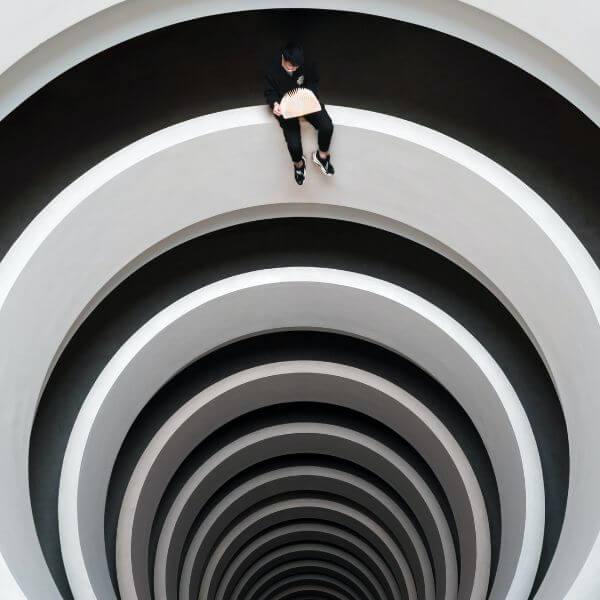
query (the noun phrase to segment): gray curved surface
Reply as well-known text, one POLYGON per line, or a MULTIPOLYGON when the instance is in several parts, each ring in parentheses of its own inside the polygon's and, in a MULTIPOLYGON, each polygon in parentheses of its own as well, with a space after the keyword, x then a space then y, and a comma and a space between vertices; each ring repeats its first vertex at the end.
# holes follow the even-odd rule
MULTIPOLYGON (((254 564, 259 568, 276 560, 277 564, 297 558, 298 548, 304 548, 307 557, 324 560, 329 556, 329 562, 340 559, 356 574, 366 578, 379 596, 392 600, 399 597, 398 579, 402 589, 406 590, 403 579, 403 574, 392 571, 393 564, 389 565, 373 546, 351 530, 337 524, 337 520, 344 517, 344 505, 328 500, 315 500, 308 497, 274 503, 270 508, 257 512, 258 524, 265 520, 274 526, 280 520, 280 527, 273 527, 266 533, 257 536, 246 544, 226 563, 217 564, 211 584, 201 587, 205 580, 194 578, 194 573, 186 572, 186 567, 192 569, 195 556, 188 554, 182 570, 179 597, 187 599, 186 590, 191 581, 192 591, 199 590, 192 598, 200 597, 208 587, 216 600, 224 600, 229 590, 239 588, 246 576, 254 570, 254 564), (300 518, 311 519, 309 507, 316 513, 318 521, 296 524, 287 524, 288 520, 300 518), (299 505, 302 501, 310 502, 304 509, 299 505)), ((413 580, 411 576, 406 584, 413 580)))
MULTIPOLYGON (((461 366, 455 365, 455 369, 451 369, 448 357, 446 356, 442 369, 443 375, 442 379, 450 378, 450 381, 443 381, 450 387, 454 387, 458 393, 456 393, 457 398, 461 398, 463 403, 474 402, 476 406, 481 401, 486 388, 488 389, 488 394, 491 394, 489 398, 489 405, 487 408, 488 415, 495 403, 501 412, 510 405, 519 404, 516 399, 509 400, 511 392, 510 387, 493 365, 493 361, 489 364, 490 359, 489 355, 486 356, 482 348, 476 346, 469 346, 472 355, 479 356, 483 362, 473 371, 473 366, 467 367, 466 365, 472 364, 473 356, 466 359, 468 353, 460 358, 459 350, 456 339, 449 342, 449 340, 443 336, 435 342, 436 347, 440 349, 440 355, 448 354, 441 350, 444 346, 449 343, 452 350, 448 352, 456 359, 466 361, 461 366), (470 384, 471 386, 476 379, 481 382, 477 387, 477 391, 476 398, 472 396, 472 391, 467 390, 470 384), (493 381, 496 381, 496 386, 500 381, 504 382, 499 387, 504 391, 499 391, 494 385, 490 385, 490 380, 486 378, 491 376, 493 381), (504 408, 500 408, 501 404, 498 404, 498 394, 508 403, 504 408), (458 372, 464 373, 459 382, 453 380, 458 372), (464 374, 469 372, 470 369, 471 375, 468 377, 472 380, 468 383, 465 378, 464 374), (464 385, 467 384, 467 389, 459 390, 458 385, 464 385), (489 365, 484 368, 483 372, 480 370, 483 364, 489 365), (487 375, 483 375, 484 371, 487 375), (494 374, 492 377, 492 371, 494 374), (487 358, 482 358, 484 356, 487 358)), ((380 326, 382 331, 378 333, 376 337, 380 343, 389 347, 393 347, 397 342, 392 341, 392 339, 386 339, 390 334, 388 325, 390 317, 394 319, 399 323, 401 318, 404 319, 403 314, 398 312, 399 306, 395 306, 394 310, 397 314, 392 315, 388 312, 393 304, 386 308, 384 307, 388 301, 381 298, 383 305, 376 308, 371 302, 370 311, 367 307, 366 300, 368 296, 364 296, 360 292, 356 299, 356 303, 349 300, 352 296, 351 287, 346 287, 342 286, 330 297, 327 293, 327 301, 325 291, 319 290, 317 301, 323 314, 322 318, 329 321, 328 326, 331 327, 334 322, 340 319, 341 315, 340 306, 344 303, 348 312, 344 318, 349 318, 349 321, 352 325, 349 330, 355 335, 362 337, 371 337, 373 334, 366 335, 358 330, 356 330, 356 320, 362 321, 361 313, 367 308, 368 314, 379 313, 377 318, 381 320, 380 326), (331 302, 332 315, 324 315, 325 307, 331 302), (343 293, 345 299, 342 304, 336 294, 343 293)), ((191 339, 199 352, 201 351, 197 346, 197 340, 190 325, 191 321, 185 319, 178 325, 184 328, 186 333, 169 325, 169 333, 165 339, 173 340, 177 338, 179 347, 186 336, 195 336, 191 339)), ((103 491, 98 496, 92 491, 93 487, 99 485, 99 479, 98 475, 100 471, 98 463, 93 469, 95 475, 92 481, 88 481, 85 483, 80 482, 80 490, 86 490, 85 494, 90 493, 91 498, 95 498, 102 497, 103 491)), ((289 300, 285 300, 282 295, 279 299, 275 292, 279 287, 270 283, 269 288, 269 297, 273 303, 273 309, 266 312, 271 313, 276 313, 279 311, 274 306, 290 306, 289 300)), ((234 297, 233 293, 229 292, 224 296, 228 299, 224 306, 222 300, 213 304, 209 303, 211 306, 220 307, 216 310, 223 310, 228 314, 235 314, 236 310, 231 303, 234 297)), ((332 275, 334 272, 329 270, 313 269, 306 270, 282 269, 269 272, 269 278, 275 273, 292 273, 296 272, 303 273, 313 273, 320 277, 324 275, 325 271, 332 275)), ((66 524, 67 520, 72 518, 74 514, 67 506, 68 502, 69 494, 63 494, 63 490, 61 486, 61 497, 66 500, 67 504, 64 504, 61 508, 61 515, 65 516, 66 520, 63 519, 63 523, 66 524)), ((291 290, 293 290, 295 301, 293 309, 295 311, 302 310, 299 293, 302 288, 297 285, 292 284, 291 290)), ((384 296, 392 297, 397 296, 399 289, 394 286, 385 285, 381 282, 377 282, 377 287, 383 285, 381 289, 385 289, 384 296)), ((511 426, 509 426, 501 441, 500 447, 500 452, 506 452, 508 449, 506 444, 507 436, 513 435, 511 426)), ((244 307, 244 312, 246 316, 250 316, 250 307, 252 303, 247 296, 242 300, 244 307)), ((128 427, 127 423, 130 417, 125 418, 121 413, 117 419, 119 426, 126 428, 128 427)), ((519 484, 517 479, 514 483, 511 488, 513 495, 506 499, 514 501, 518 498, 514 493, 519 484)), ((84 522, 84 527, 88 527, 90 523, 90 518, 94 511, 94 508, 88 515, 80 521, 80 526, 84 522)), ((428 344, 423 330, 420 336, 420 340, 415 342, 416 345, 423 344, 428 344)), ((69 472, 69 460, 66 460, 63 475, 67 477, 73 476, 69 472)), ((300 324, 296 323, 295 326, 306 326, 319 327, 321 326, 314 322, 310 325, 307 321, 302 321, 300 324)), ((61 524, 61 532, 64 531, 70 536, 73 530, 68 526, 61 524)), ((511 461, 511 469, 513 478, 515 474, 514 470, 515 462, 519 463, 523 459, 519 458, 511 461)), ((489 440, 491 435, 498 435, 498 429, 501 419, 495 424, 493 433, 487 436, 489 440)), ((371 315, 369 326, 370 332, 374 332, 375 323, 374 319, 371 315)), ((214 313, 208 318, 211 323, 223 321, 216 317, 214 313)), ((95 451, 91 451, 89 457, 93 456, 96 463, 101 456, 95 451)), ((182 356, 185 355, 188 362, 190 358, 184 348, 180 346, 177 352, 183 352, 182 356)), ((260 272, 260 274, 249 274, 249 276, 263 279, 266 272, 260 272)), ((250 320, 254 322, 254 326, 257 326, 258 321, 255 319, 266 318, 255 315, 250 320)), ((132 411, 137 411, 130 400, 127 406, 127 410, 132 411)), ((410 295, 402 299, 401 304, 406 303, 409 299, 414 300, 414 296, 410 295)), ((426 329, 430 332, 437 331, 436 336, 439 335, 438 324, 432 330, 431 326, 426 329)), ((412 358, 418 364, 423 362, 423 359, 413 355, 412 358)), ((102 435, 102 452, 105 452, 104 447, 106 443, 106 436, 102 435)), ((426 367, 429 371, 435 374, 435 370, 432 363, 426 367)), ((239 331, 231 336, 238 337, 248 334, 239 331)), ((90 418, 85 415, 85 406, 83 411, 79 417, 86 420, 90 418)), ((427 307, 428 318, 432 318, 431 310, 434 308, 433 307, 427 307)), ((264 310, 265 304, 264 298, 261 297, 260 308, 264 310)), ((138 355, 138 350, 127 350, 128 353, 133 352, 132 356, 138 355)), ((103 403, 103 391, 98 397, 98 402, 103 403)), ((312 285, 308 285, 306 291, 311 296, 312 285)), ((228 337, 231 335, 224 331, 220 331, 218 335, 224 335, 228 337)), ((422 317, 418 317, 419 327, 423 327, 422 317)), ((158 350, 158 346, 156 346, 154 351, 158 351, 163 357, 164 363, 164 357, 162 350, 158 350)), ((171 361, 169 368, 176 370, 178 369, 171 361)), ((85 474, 85 469, 81 470, 81 477, 88 478, 85 474)), ((472 339, 464 332, 466 337, 461 340, 464 344, 466 339, 472 339)), ((403 341, 403 352, 406 353, 408 349, 403 341)), ((109 428, 115 433, 115 424, 113 423, 109 428)), ((209 286, 206 290, 219 288, 219 286, 209 286)), ((406 330, 402 334, 402 339, 406 341, 406 330)), ((314 301, 307 298, 309 305, 314 305, 314 301)), ((453 322, 452 327, 453 331, 459 331, 453 322)), ((157 385, 151 383, 146 377, 146 385, 157 385)), ((258 291, 262 286, 254 290, 261 296, 265 296, 258 291)), ((140 334, 142 339, 148 339, 146 334, 140 334)), ((230 282, 237 281, 242 281, 238 278, 232 278, 230 282)), ((113 364, 121 364, 116 357, 113 364)), ((279 328, 283 327, 283 321, 281 326, 271 326, 271 328, 279 328)), ((204 342, 207 342, 206 331, 204 332, 204 342)), ((204 326, 200 325, 197 321, 195 326, 200 326, 204 331, 204 326)), ((154 376, 159 376, 155 367, 154 369, 154 376)), ((171 342, 169 342, 171 349, 176 350, 171 342)), ((108 415, 107 409, 103 409, 103 414, 108 415)), ((429 353, 426 351, 427 360, 430 361, 429 353)), ((434 311, 437 317, 441 317, 440 313, 434 311)), ((373 283, 375 282, 370 278, 366 278, 365 281, 368 280, 373 283)), ((122 402, 116 401, 119 406, 123 406, 122 402)), ((348 331, 348 324, 342 330, 348 331)), ((107 392, 112 386, 112 384, 108 384, 107 392)), ((335 285, 330 291, 336 290, 335 285)), ((138 362, 138 368, 143 364, 138 362)), ((69 459, 69 450, 67 453, 67 459, 69 459)), ((526 484, 532 484, 531 479, 526 484)), ((116 442, 115 445, 119 446, 120 442, 116 442)), ((109 461, 111 465, 114 458, 109 461)), ((491 452, 492 457, 494 457, 494 452, 491 452)), ((79 466, 74 468, 79 471, 79 466)), ((512 519, 516 516, 513 512, 512 519)), ((128 376, 134 376, 133 372, 128 376)), ((67 547, 63 543, 63 549, 67 547)), ((111 391, 111 396, 115 398, 111 391)), ((353 279, 355 274, 350 277, 353 279)), ((411 314, 416 315, 410 312, 406 314, 411 314)), ((117 368, 120 372, 121 367, 117 368)), ((81 512, 82 507, 78 508, 81 512)), ((396 332, 391 335, 397 335, 396 332)), ((86 500, 85 504, 89 506, 86 500)), ((378 298, 376 295, 373 299, 378 298)), ((237 328, 240 324, 235 325, 237 328)), ((416 347, 413 352, 417 351, 416 347)), ((321 287, 317 284, 317 288, 321 287)), ((267 318, 271 318, 270 314, 267 318)), ((443 321, 446 317, 442 317, 443 321)), ((399 331, 403 328, 399 327, 399 331)), ((146 396, 145 392, 142 396, 146 396)), ((468 345, 472 342, 467 342, 468 345)), ((88 457, 86 460, 90 460, 88 457)), ((95 407, 93 410, 96 411, 95 407)))
MULTIPOLYGON (((297 584, 304 584, 321 583, 326 584, 333 589, 340 592, 345 595, 346 600, 360 600, 361 598, 353 589, 335 578, 326 576, 315 576, 309 577, 306 575, 299 575, 290 577, 272 585, 269 589, 265 590, 262 595, 256 597, 256 600, 266 600, 275 593, 282 591, 281 588, 289 588, 297 584)), ((255 600, 250 595, 248 600, 255 600)))
MULTIPOLYGON (((195 556, 196 566, 190 568, 190 577, 194 570, 198 573, 204 573, 207 554, 216 542, 215 536, 224 535, 224 529, 242 513, 276 495, 294 492, 303 493, 315 492, 332 494, 341 499, 353 499, 356 494, 356 490, 327 479, 317 468, 313 475, 311 469, 293 469, 265 474, 245 483, 226 497, 206 516, 198 529, 194 534, 188 552, 195 556), (351 493, 345 497, 341 490, 345 489, 351 493)), ((406 543, 406 534, 398 539, 398 527, 391 529, 385 518, 382 526, 373 522, 365 506, 358 504, 364 512, 358 522, 369 522, 373 525, 370 531, 362 530, 362 536, 368 540, 373 532, 375 536, 370 543, 375 547, 389 548, 383 552, 393 559, 397 566, 396 572, 402 572, 405 578, 412 579, 405 555, 411 548, 406 543)), ((413 550, 412 572, 416 577, 428 575, 428 597, 433 597, 433 576, 426 552, 415 559, 413 550)), ((416 585, 414 581, 409 586, 409 596, 415 597, 414 588, 418 585, 421 595, 425 590, 422 578, 416 585)), ((362 525, 351 527, 354 532, 361 531, 362 525)), ((230 544, 238 545, 235 538, 230 544)), ((355 509, 347 512, 356 514, 355 509)), ((293 444, 297 440, 291 437, 293 444)), ((285 437, 280 441, 285 444, 285 437)), ((179 563, 180 554, 176 557, 179 563)))
POLYGON ((255 549, 261 545, 261 541, 257 540, 239 553, 223 575, 218 591, 217 600, 228 598, 227 594, 231 594, 232 599, 242 600, 239 594, 249 580, 273 569, 297 562, 317 562, 330 565, 334 568, 340 567, 350 572, 360 580, 371 595, 376 599, 385 598, 385 592, 374 573, 351 554, 340 548, 326 544, 309 543, 305 542, 297 543, 267 551, 259 560, 252 560, 255 549), (235 575, 238 571, 244 573, 238 579, 235 575))
MULTIPOLYGON (((522 342, 512 353, 521 360, 524 380, 532 380, 532 373, 526 365, 527 353, 535 359, 535 352, 508 314, 491 295, 458 268, 432 252, 397 236, 360 225, 320 219, 285 219, 251 223, 204 236, 170 252, 147 265, 110 295, 79 330, 55 368, 41 402, 31 440, 30 479, 34 515, 42 549, 48 541, 54 542, 59 561, 58 534, 53 541, 40 526, 39 490, 47 489, 33 453, 43 425, 47 441, 41 447, 46 449, 45 475, 58 483, 64 445, 57 457, 52 444, 61 428, 65 445, 77 412, 86 394, 108 359, 137 327, 169 301, 218 278, 221 272, 232 274, 245 269, 229 268, 228 263, 236 265, 236 248, 245 247, 243 260, 247 270, 279 265, 308 264, 352 270, 378 275, 401 286, 405 286, 445 309, 477 337, 499 363, 515 388, 532 424, 540 449, 547 457, 548 443, 538 434, 545 415, 530 411, 532 398, 546 398, 545 394, 524 388, 511 360, 500 349, 516 331, 522 342), (316 237, 308 246, 308 254, 314 254, 315 261, 293 256, 287 248, 305 247, 301 237, 308 226, 316 237), (263 257, 259 239, 274 254, 283 253, 283 260, 273 265, 265 255, 264 262, 255 259, 255 251, 263 257), (404 276, 404 270, 412 270, 417 264, 419 285, 404 276), (108 348, 99 361, 89 361, 90 356, 99 356, 98 346, 108 348), (204 268, 203 257, 208 254, 219 258, 204 268), (201 276, 205 268, 216 275, 208 281, 201 276), (498 336, 481 323, 497 324, 498 336), (447 300, 447 295, 460 301, 462 308, 447 300), (66 391, 56 384, 58 378, 68 385, 66 391), (47 422, 43 417, 52 405, 52 415, 47 422), (488 312, 495 307, 499 313, 495 319, 488 312), (180 264, 184 269, 173 269, 169 266, 180 264), (435 280, 443 284, 437 290, 435 280), (332 257, 326 255, 330 245, 332 257), (152 284, 160 280, 160 287, 152 284)), ((499 503, 495 481, 486 451, 470 420, 452 397, 428 376, 403 358, 368 342, 335 334, 291 331, 258 336, 229 345, 194 363, 172 379, 150 402, 130 431, 113 470, 105 520, 106 545, 113 583, 114 545, 119 507, 131 472, 152 435, 177 407, 204 387, 237 370, 230 367, 237 361, 240 369, 273 361, 289 359, 331 359, 373 371, 407 389, 426 403, 449 424, 472 462, 486 496, 494 543, 493 565, 495 570, 499 540, 499 503), (147 417, 159 406, 165 406, 155 426, 147 427, 147 417), (431 403, 425 381, 442 395, 439 406, 431 403), (479 443, 477 450, 472 449, 462 430, 468 426, 479 443), (479 457, 485 457, 487 477, 482 478, 479 457), (422 382, 415 387, 406 378, 409 372, 422 382), (188 394, 173 395, 182 385, 188 386, 188 394), (141 437, 146 439, 134 449, 131 442, 141 437), (124 461, 128 461, 127 474, 120 475, 124 461), (494 496, 494 506, 487 500, 494 496)), ((48 513, 55 512, 58 501, 57 497, 47 497, 48 513)), ((50 568, 55 566, 51 553, 45 552, 50 568)), ((69 590, 67 582, 57 578, 63 589, 69 590)), ((560 484, 566 494, 568 479, 560 484)), ((558 398, 554 397, 554 410, 559 409, 558 398)), ((568 451, 561 464, 568 464, 568 451)), ((544 547, 549 542, 546 528, 544 547)), ((542 368, 539 361, 533 368, 542 368)))
MULTIPOLYGON (((375 275, 407 288, 447 310, 474 334, 499 362, 517 391, 531 422, 547 468, 548 449, 560 445, 560 421, 552 439, 539 431, 545 417, 560 409, 557 399, 535 391, 535 370, 543 368, 535 352, 506 311, 484 289, 461 270, 436 254, 397 236, 360 225, 320 219, 285 219, 251 223, 198 238, 153 261, 112 293, 83 325, 57 364, 38 411, 31 444, 37 448, 40 430, 44 426, 47 469, 41 471, 32 453, 30 477, 34 515, 43 549, 53 542, 59 555, 58 539, 52 540, 40 523, 39 491, 44 483, 42 474, 58 483, 61 464, 52 467, 56 456, 51 442, 57 440, 58 424, 62 424, 64 445, 85 396, 108 359, 138 326, 173 299, 219 278, 221 272, 229 274, 271 266, 302 264, 352 270, 375 275), (506 344, 516 332, 521 341, 507 361, 506 344), (531 399, 543 397, 547 412, 531 411, 531 399), (265 246, 284 259, 273 264, 264 253, 265 246), (301 237, 308 226, 316 238, 307 244, 301 237), (519 356, 522 372, 515 372, 511 356, 519 356), (99 345, 107 349, 99 361, 89 361, 90 356, 99 356, 99 345), (306 248, 309 259, 294 254, 296 248, 306 248), (203 259, 208 254, 220 260, 205 266, 203 259), (420 285, 405 276, 405 270, 415 273, 420 285), (485 324, 497 323, 498 332, 487 331, 485 324), (205 268, 216 275, 208 280, 202 276, 205 268), (447 296, 465 303, 460 310, 447 296), (244 257, 237 258, 238 247, 245 247, 244 257), (245 268, 236 268, 238 259, 244 262, 245 268), (526 362, 533 358, 533 374, 526 362), (489 312, 499 310, 495 319, 489 312), (523 386, 523 378, 533 387, 523 386)), ((111 476, 105 520, 106 547, 113 583, 117 584, 114 572, 115 539, 119 507, 135 464, 155 432, 174 411, 203 388, 238 370, 280 360, 332 360, 372 371, 409 390, 431 408, 450 427, 472 463, 486 497, 493 540, 493 571, 497 563, 500 533, 498 492, 489 457, 469 418, 450 395, 415 365, 383 348, 358 339, 324 332, 291 331, 262 335, 231 344, 191 364, 161 389, 137 418, 121 448, 111 476), (430 392, 440 396, 435 403, 430 392), (468 426, 470 437, 464 435, 468 426)), ((48 514, 57 508, 58 494, 48 499, 48 514)), ((169 500, 161 501, 160 520, 164 517, 169 500)), ((552 496, 557 482, 545 475, 552 496)), ((545 530, 544 547, 548 548, 550 526, 545 530)), ((56 566, 51 553, 46 552, 51 569, 56 566)), ((269 423, 273 415, 268 411, 260 412, 269 423)), ((158 536, 157 527, 153 526, 153 548, 158 536)), ((556 466, 568 464, 568 451, 561 461, 556 466)), ((566 495, 568 478, 559 484, 566 495)), ((56 581, 67 589, 66 577, 56 581)), ((450 510, 444 498, 444 510, 448 516, 450 510)), ((549 379, 544 389, 552 393, 549 379)), ((551 499, 546 495, 546 504, 552 509, 551 499)), ((548 514, 556 526, 555 512, 548 514)), ((57 459, 62 462, 63 445, 57 459)), ((338 410, 316 408, 317 412, 338 410)), ((561 524, 564 505, 558 516, 561 524)), ((454 520, 450 519, 455 540, 454 520)))
POLYGON ((199 589, 198 598, 214 597, 223 573, 239 549, 260 532, 287 521, 311 518, 323 522, 329 522, 341 527, 334 533, 331 523, 318 524, 315 528, 299 525, 296 532, 303 539, 322 541, 326 538, 333 537, 355 555, 359 552, 383 575, 387 587, 393 598, 407 597, 412 600, 417 598, 414 577, 402 553, 388 534, 372 519, 340 499, 314 498, 309 494, 300 494, 295 499, 276 501, 260 507, 232 527, 212 549, 202 546, 203 525, 193 537, 183 562, 180 584, 180 597, 186 598, 186 591, 199 589))
POLYGON ((313 598, 317 595, 323 598, 330 598, 334 600, 348 600, 348 597, 344 595, 344 593, 334 589, 330 586, 324 585, 318 585, 312 584, 310 585, 297 585, 288 590, 282 591, 272 596, 262 596, 259 600, 283 600, 286 598, 300 598, 300 596, 307 598, 313 598))
POLYGON ((271 597, 270 600, 284 600, 287 598, 295 598, 298 600, 315 598, 319 598, 335 600, 349 600, 342 593, 324 585, 298 585, 289 590, 280 592, 271 597))
MULTIPOLYGON (((581 548, 581 544, 578 544, 577 548, 581 548)), ((570 289, 575 289, 576 286, 575 286, 572 288, 570 289)), ((574 556, 575 552, 571 555, 574 556)), ((590 328, 588 331, 592 331, 590 328)), ((538 312, 538 317, 539 315, 539 310, 538 312)), ((568 409, 564 409, 567 410, 568 412, 568 409)), ((529 238, 530 240, 532 239, 530 238, 529 238)), ((589 527, 588 530, 589 532, 589 527)))
MULTIPOLYGON (((584 590, 583 590, 584 592, 586 591, 584 590)), ((581 579, 580 581, 582 581, 581 579)), ((580 585, 581 585, 581 584, 580 583, 580 585)))
MULTIPOLYGON (((554 28, 541 26, 521 7, 504 8, 498 2, 493 9, 486 11, 487 5, 475 0, 451 1, 437 0, 381 0, 366 2, 362 0, 331 1, 326 3, 297 1, 293 5, 298 7, 353 11, 416 23, 458 37, 494 53, 526 70, 558 91, 596 122, 600 123, 600 95, 598 70, 592 75, 594 64, 578 37, 558 35, 554 28), (537 32, 538 39, 515 26, 527 22, 526 30, 537 32), (560 50, 578 62, 580 69, 562 55, 560 50), (549 47, 541 40, 551 41, 549 47)), ((40 45, 31 47, 26 55, 0 75, 0 119, 49 81, 69 68, 106 48, 148 31, 190 19, 240 10, 281 8, 280 0, 255 0, 250 4, 243 0, 179 0, 176 4, 152 0, 141 2, 129 0, 97 12, 99 6, 89 9, 89 18, 81 20, 86 11, 71 19, 72 26, 60 31, 66 24, 57 25, 39 39, 40 45), (51 31, 55 35, 44 41, 51 31)), ((557 4, 546 14, 543 22, 559 13, 557 4)), ((585 11, 596 15, 598 11, 589 6, 585 11)), ((566 21, 573 10, 566 10, 566 21)), ((49 28, 53 20, 47 20, 49 28)))
MULTIPOLYGON (((397 541, 405 554, 415 576, 417 587, 421 597, 433 598, 435 594, 435 586, 432 569, 427 551, 419 534, 401 509, 379 490, 364 480, 334 469, 326 469, 314 466, 308 466, 277 470, 263 474, 258 480, 263 480, 263 487, 266 483, 273 489, 279 486, 282 493, 304 490, 332 494, 351 500, 379 518, 397 541), (295 483, 297 488, 291 487, 295 483)), ((173 550, 174 540, 167 538, 170 542, 168 551, 175 554, 176 564, 166 563, 167 558, 158 551, 155 563, 155 579, 172 581, 171 589, 176 589, 177 581, 176 577, 177 565, 181 555, 182 545, 173 550)), ((161 588, 155 585, 155 597, 177 597, 174 593, 161 594, 161 588)), ((197 516, 198 507, 190 507, 189 503, 183 508, 193 511, 192 517, 197 516)), ((437 575, 444 581, 445 564, 441 563, 443 571, 437 575)), ((442 591, 446 586, 440 584, 442 591)), ((184 528, 183 534, 189 532, 184 528)))
MULTIPOLYGON (((231 600, 240 600, 240 594, 246 594, 242 597, 252 600, 257 593, 271 584, 272 580, 279 581, 281 577, 285 580, 303 575, 322 575, 344 582, 348 588, 353 589, 360 600, 375 600, 363 583, 353 574, 342 567, 322 561, 307 560, 286 563, 279 567, 274 568, 245 589, 241 579, 236 587, 237 593, 231 594, 231 600)), ((244 578, 249 579, 247 573, 244 578)))
MULTIPOLYGON (((461 533, 464 563, 472 561, 477 553, 475 546, 489 546, 484 503, 474 475, 464 454, 441 422, 415 399, 392 384, 363 371, 339 365, 301 361, 269 365, 229 378, 225 385, 235 387, 236 378, 241 383, 239 393, 225 395, 218 400, 229 405, 228 418, 264 405, 266 400, 273 403, 290 402, 307 396, 323 402, 351 408, 384 422, 415 447, 438 474, 449 495, 461 533), (465 537, 470 527, 477 526, 479 539, 465 537), (264 380, 258 387, 249 385, 250 380, 264 380), (269 383, 272 368, 277 376, 269 383), (294 377, 298 371, 304 375, 294 377), (467 553, 470 544, 474 549, 467 553)), ((208 390, 178 411, 156 435, 146 450, 146 455, 131 479, 141 487, 130 486, 123 501, 124 511, 119 525, 120 529, 147 536, 159 497, 178 466, 178 456, 183 457, 201 440, 200 433, 209 423, 201 410, 208 397, 220 390, 218 386, 208 390), (140 506, 145 512, 146 518, 135 516, 140 506), (174 449, 165 454, 167 444, 174 449), (158 461, 158 466, 150 476, 151 470, 158 461), (160 459, 158 453, 165 453, 160 459)), ((155 580, 154 588, 158 598, 162 599, 165 588, 164 573, 171 568, 166 548, 171 548, 173 534, 182 543, 181 533, 187 531, 193 517, 192 513, 182 520, 182 513, 202 503, 191 485, 186 485, 175 501, 164 524, 155 561, 163 570, 155 580)), ((139 552, 141 569, 145 567, 146 543, 141 544, 139 552)), ((121 549, 121 556, 128 556, 126 549, 121 549)), ((123 589, 131 588, 128 582, 123 589)), ((198 481, 200 473, 193 478, 198 481)))

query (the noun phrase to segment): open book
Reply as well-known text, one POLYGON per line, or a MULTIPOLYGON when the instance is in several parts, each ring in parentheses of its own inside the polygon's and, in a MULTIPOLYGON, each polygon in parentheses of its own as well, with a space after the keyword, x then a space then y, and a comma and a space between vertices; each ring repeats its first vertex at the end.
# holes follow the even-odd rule
POLYGON ((321 110, 321 106, 319 101, 311 90, 303 87, 299 87, 291 90, 283 96, 280 105, 282 116, 286 119, 303 116, 312 113, 317 112, 321 110))

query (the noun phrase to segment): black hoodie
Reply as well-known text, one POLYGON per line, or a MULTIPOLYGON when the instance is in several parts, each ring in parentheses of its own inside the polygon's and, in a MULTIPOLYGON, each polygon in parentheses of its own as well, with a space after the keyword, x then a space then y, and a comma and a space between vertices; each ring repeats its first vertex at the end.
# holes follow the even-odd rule
POLYGON ((290 75, 286 72, 281 63, 281 53, 277 57, 268 64, 265 69, 264 84, 264 96, 267 103, 272 109, 275 102, 279 103, 284 94, 297 87, 305 87, 311 89, 318 98, 319 94, 318 86, 319 82, 319 75, 316 63, 310 60, 305 60, 304 65, 300 67, 290 75))

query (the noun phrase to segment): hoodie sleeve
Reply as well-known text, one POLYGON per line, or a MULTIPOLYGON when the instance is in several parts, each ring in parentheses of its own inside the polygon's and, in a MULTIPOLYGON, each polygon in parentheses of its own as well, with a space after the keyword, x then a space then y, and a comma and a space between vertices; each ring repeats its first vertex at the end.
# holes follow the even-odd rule
POLYGON ((310 68, 306 70, 305 77, 304 87, 306 87, 313 91, 319 99, 319 88, 320 76, 317 63, 314 61, 310 64, 310 68))
POLYGON ((267 69, 264 78, 264 95, 266 103, 272 108, 275 102, 280 102, 281 98, 278 91, 272 76, 267 69))

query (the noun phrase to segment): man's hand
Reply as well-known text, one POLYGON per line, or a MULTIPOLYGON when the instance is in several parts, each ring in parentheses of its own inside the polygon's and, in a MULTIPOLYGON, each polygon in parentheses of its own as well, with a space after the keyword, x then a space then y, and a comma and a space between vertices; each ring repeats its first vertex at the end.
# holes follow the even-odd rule
POLYGON ((281 108, 279 103, 275 102, 273 106, 273 114, 277 116, 282 116, 281 108))

